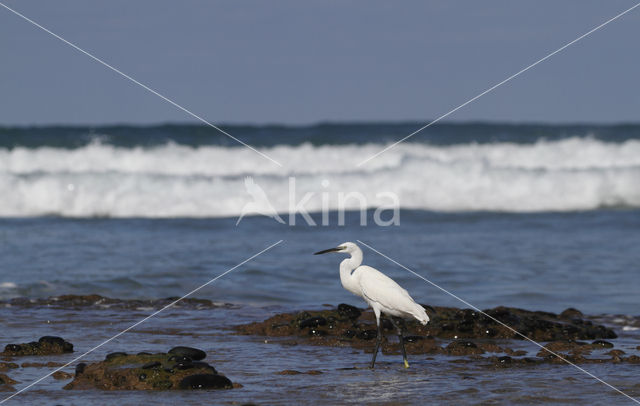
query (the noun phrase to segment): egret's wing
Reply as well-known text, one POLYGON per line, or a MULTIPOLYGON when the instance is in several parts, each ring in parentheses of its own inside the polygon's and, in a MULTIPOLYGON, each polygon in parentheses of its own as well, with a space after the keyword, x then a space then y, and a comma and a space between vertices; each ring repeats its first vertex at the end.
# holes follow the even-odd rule
POLYGON ((362 266, 357 269, 360 274, 359 282, 364 295, 368 300, 379 303, 387 308, 394 309, 407 313, 411 313, 415 306, 415 302, 411 297, 407 291, 390 278, 374 268, 366 266, 362 266))

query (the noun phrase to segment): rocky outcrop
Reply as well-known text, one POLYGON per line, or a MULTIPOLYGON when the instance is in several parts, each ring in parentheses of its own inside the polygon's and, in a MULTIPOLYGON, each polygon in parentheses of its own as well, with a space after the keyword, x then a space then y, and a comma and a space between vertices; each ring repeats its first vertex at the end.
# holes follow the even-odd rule
POLYGON ((206 389, 230 389, 236 386, 226 377, 218 373, 214 367, 200 360, 206 357, 204 351, 188 347, 175 347, 167 353, 160 353, 156 354, 142 353, 131 355, 121 352, 112 353, 107 355, 104 361, 90 364, 77 364, 74 380, 63 388, 68 389, 132 390, 206 389))
MULTIPOLYGON (((594 351, 612 348, 613 344, 605 340, 617 338, 614 331, 602 325, 595 324, 575 309, 568 309, 560 314, 505 307, 499 307, 479 312, 474 310, 445 307, 424 306, 431 320, 425 327, 415 321, 407 321, 404 338, 407 354, 417 354, 463 356, 477 357, 489 353, 506 355, 491 357, 484 356, 496 365, 505 365, 534 362, 532 358, 515 358, 527 355, 525 351, 508 348, 514 339, 522 341, 526 337, 535 341, 549 343, 537 354, 535 362, 560 360, 557 355, 571 357, 578 362, 588 362, 584 356, 594 351), (589 340, 593 342, 584 342, 580 340, 589 340)), ((306 343, 314 345, 349 346, 368 351, 372 350, 377 331, 373 312, 344 304, 325 310, 278 314, 264 321, 237 326, 236 331, 240 334, 282 338, 283 343, 306 343)), ((386 353, 400 353, 400 346, 395 337, 396 331, 391 321, 383 317, 381 322, 385 336, 381 350, 386 353)), ((616 356, 620 361, 635 362, 631 359, 622 358, 620 353, 609 353, 612 361, 616 356)))
POLYGON ((60 337, 52 336, 44 336, 37 341, 20 344, 7 344, 0 356, 23 356, 46 355, 53 355, 73 352, 73 345, 69 342, 60 337))

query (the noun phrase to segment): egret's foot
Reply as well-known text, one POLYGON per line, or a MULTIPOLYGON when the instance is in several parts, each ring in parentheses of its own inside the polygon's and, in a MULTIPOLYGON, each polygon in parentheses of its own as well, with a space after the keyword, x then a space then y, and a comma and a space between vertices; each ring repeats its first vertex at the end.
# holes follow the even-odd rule
POLYGON ((409 368, 409 364, 407 360, 405 358, 404 363, 404 368, 408 369, 409 368))

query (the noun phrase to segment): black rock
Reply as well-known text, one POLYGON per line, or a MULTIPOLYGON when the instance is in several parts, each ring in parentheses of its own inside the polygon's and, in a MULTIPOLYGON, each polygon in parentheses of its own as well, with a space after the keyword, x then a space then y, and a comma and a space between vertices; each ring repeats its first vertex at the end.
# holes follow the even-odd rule
POLYGON ((356 307, 346 304, 342 303, 344 304, 339 304, 337 309, 339 314, 344 317, 354 320, 361 316, 361 310, 356 307))
POLYGON ((377 330, 369 329, 370 330, 365 330, 361 331, 357 334, 357 338, 365 340, 369 340, 373 339, 377 337, 377 330))
POLYGON ((120 357, 126 356, 128 355, 124 352, 114 352, 106 355, 105 360, 107 361, 120 357))
POLYGON ((180 362, 190 362, 193 360, 189 357, 180 355, 174 355, 168 358, 169 361, 180 362))
POLYGON ((200 368, 209 369, 212 374, 217 374, 217 370, 212 366, 209 364, 205 362, 197 361, 195 361, 191 363, 194 369, 195 368, 200 368))
POLYGON ((190 361, 185 361, 174 364, 172 367, 174 369, 183 370, 190 369, 194 368, 193 363, 190 361))
POLYGON ((195 348, 183 346, 179 346, 171 349, 168 353, 179 356, 185 356, 197 361, 204 359, 206 357, 206 353, 203 351, 195 348))
POLYGON ((314 336, 319 336, 317 337, 326 336, 327 334, 327 332, 323 330, 315 328, 311 328, 309 331, 309 335, 314 336))
POLYGON ((583 313, 578 310, 574 308, 568 308, 558 315, 562 318, 569 319, 583 318, 584 317, 583 313))
POLYGON ((385 318, 386 319, 381 319, 381 327, 385 330, 394 330, 395 328, 393 324, 390 320, 385 318))
POLYGON ((162 365, 160 362, 156 361, 152 361, 145 364, 140 368, 145 369, 151 369, 159 367, 162 365))
POLYGON ((343 335, 343 337, 351 338, 355 336, 356 334, 356 332, 350 329, 348 329, 344 331, 342 335, 343 335))
POLYGON ((613 348, 614 346, 613 344, 607 341, 601 340, 596 340, 592 342, 592 345, 601 346, 599 347, 608 348, 613 348))
POLYGON ((55 336, 44 336, 39 339, 38 344, 42 344, 46 343, 52 345, 64 346, 65 342, 63 338, 55 336))
POLYGON ((86 363, 78 363, 75 369, 75 377, 77 377, 82 374, 85 370, 87 365, 86 363))
POLYGON ((504 364, 510 363, 512 362, 512 358, 509 356, 500 356, 502 357, 498 357, 497 359, 499 363, 504 364))
POLYGON ((186 377, 180 382, 179 387, 181 389, 229 389, 233 387, 232 382, 227 378, 225 376, 213 374, 197 374, 186 377))
POLYGON ((8 344, 7 346, 6 344, 4 351, 7 352, 17 352, 21 351, 22 347, 20 345, 16 344, 8 344))
POLYGON ((300 329, 311 327, 314 327, 323 326, 327 324, 327 320, 323 317, 313 317, 300 321, 299 326, 300 329))
POLYGON ((453 348, 457 347, 464 348, 477 348, 476 344, 470 341, 455 341, 450 343, 447 347, 448 348, 453 348))

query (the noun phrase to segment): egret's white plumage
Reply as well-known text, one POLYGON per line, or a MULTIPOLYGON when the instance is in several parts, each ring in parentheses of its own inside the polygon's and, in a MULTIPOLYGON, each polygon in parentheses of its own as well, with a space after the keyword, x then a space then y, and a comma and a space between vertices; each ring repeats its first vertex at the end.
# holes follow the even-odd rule
MULTIPOLYGON (((354 294, 363 298, 374 311, 378 327, 378 338, 371 365, 373 368, 381 338, 380 319, 381 314, 403 319, 414 318, 424 325, 428 324, 429 318, 424 308, 415 302, 407 291, 386 275, 374 268, 362 264, 363 256, 362 250, 354 243, 346 242, 334 248, 315 253, 320 254, 331 252, 342 252, 350 254, 350 257, 342 261, 340 265, 340 279, 344 288, 354 294)), ((401 331, 399 331, 400 342, 402 347, 405 366, 408 367, 401 331)))

